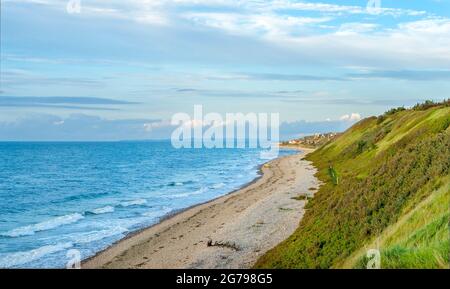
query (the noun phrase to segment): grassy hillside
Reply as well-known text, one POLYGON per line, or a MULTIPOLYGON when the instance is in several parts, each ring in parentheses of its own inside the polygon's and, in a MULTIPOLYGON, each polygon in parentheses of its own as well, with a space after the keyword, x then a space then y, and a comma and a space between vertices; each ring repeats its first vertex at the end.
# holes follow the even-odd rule
POLYGON ((407 110, 401 108, 388 111, 384 115, 365 119, 355 125, 338 138, 322 147, 307 157, 319 168, 318 177, 324 184, 309 203, 304 217, 295 233, 285 241, 260 258, 254 267, 261 268, 319 268, 342 267, 366 267, 365 253, 367 248, 379 248, 381 252, 381 267, 386 268, 439 268, 448 267, 450 247, 449 239, 450 157, 450 110, 449 101, 440 104, 426 103, 407 110))

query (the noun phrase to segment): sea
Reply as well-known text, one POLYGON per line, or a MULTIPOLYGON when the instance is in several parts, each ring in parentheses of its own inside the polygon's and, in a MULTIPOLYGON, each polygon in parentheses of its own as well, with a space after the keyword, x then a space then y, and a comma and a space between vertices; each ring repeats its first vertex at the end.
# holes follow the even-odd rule
MULTIPOLYGON (((166 216, 197 204, 203 203, 238 189, 258 177, 260 165, 268 161, 260 157, 261 149, 174 149, 169 141, 155 141, 125 142, 0 142, 0 268, 63 268, 72 263, 74 256, 83 259, 90 257, 131 233, 156 223, 166 216)), ((294 154, 293 150, 281 149, 279 155, 294 154)))

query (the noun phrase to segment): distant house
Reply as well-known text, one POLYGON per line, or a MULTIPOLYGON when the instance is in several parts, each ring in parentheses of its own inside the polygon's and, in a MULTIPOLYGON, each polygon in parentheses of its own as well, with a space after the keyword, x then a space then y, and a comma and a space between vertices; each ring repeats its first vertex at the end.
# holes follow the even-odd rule
POLYGON ((283 142, 283 144, 294 145, 305 145, 311 147, 316 147, 320 146, 333 139, 339 136, 342 133, 314 133, 313 135, 307 136, 302 137, 298 139, 288 140, 290 141, 283 142))

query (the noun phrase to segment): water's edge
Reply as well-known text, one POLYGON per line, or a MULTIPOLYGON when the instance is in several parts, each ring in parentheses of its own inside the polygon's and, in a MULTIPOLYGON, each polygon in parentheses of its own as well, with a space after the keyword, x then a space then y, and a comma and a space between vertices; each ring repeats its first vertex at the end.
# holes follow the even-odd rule
MULTIPOLYGON (((266 165, 286 156, 280 156, 276 158, 263 163, 257 166, 257 176, 252 180, 229 192, 222 195, 216 197, 207 201, 192 205, 182 209, 178 209, 168 213, 160 217, 158 221, 148 226, 132 231, 128 233, 122 238, 116 241, 109 245, 105 248, 97 252, 93 255, 86 258, 82 260, 81 265, 82 266, 94 258, 116 246, 120 243, 141 233, 162 223, 180 214, 200 206, 206 205, 215 201, 233 194, 255 183, 263 177, 262 167, 266 165)), ((297 148, 282 148, 284 149, 296 151, 298 154, 301 149, 297 148)))

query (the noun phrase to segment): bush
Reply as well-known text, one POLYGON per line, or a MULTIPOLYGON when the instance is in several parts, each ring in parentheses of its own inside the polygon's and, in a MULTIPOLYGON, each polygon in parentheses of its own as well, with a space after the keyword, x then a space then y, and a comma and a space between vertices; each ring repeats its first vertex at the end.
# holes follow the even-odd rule
POLYGON ((403 107, 396 107, 398 108, 394 108, 389 110, 384 113, 384 116, 387 116, 395 114, 401 111, 405 111, 406 109, 403 107))
POLYGON ((413 108, 413 110, 415 110, 419 111, 428 109, 439 105, 439 103, 435 103, 435 102, 431 100, 427 100, 423 103, 420 103, 416 104, 413 108))
POLYGON ((330 166, 328 170, 328 173, 334 185, 338 185, 339 183, 339 177, 335 169, 331 166, 330 166))
POLYGON ((360 154, 363 152, 367 145, 367 141, 363 140, 359 140, 361 141, 358 141, 357 153, 360 154))

